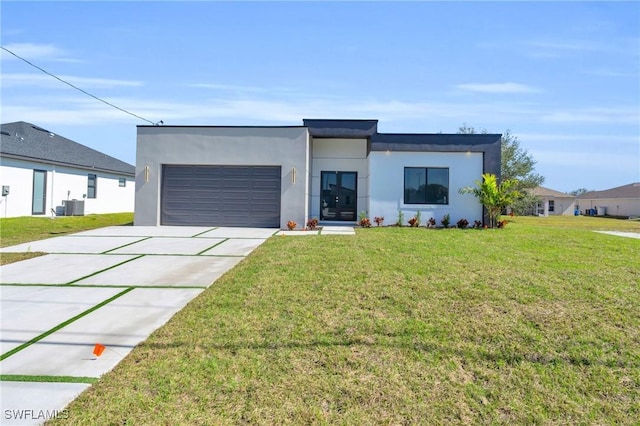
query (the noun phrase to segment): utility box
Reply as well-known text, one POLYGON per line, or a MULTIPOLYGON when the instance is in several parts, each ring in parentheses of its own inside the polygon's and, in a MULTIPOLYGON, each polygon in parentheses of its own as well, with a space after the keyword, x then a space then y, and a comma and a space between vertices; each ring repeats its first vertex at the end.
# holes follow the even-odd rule
POLYGON ((84 216, 84 200, 77 200, 63 200, 64 210, 64 216, 84 216))

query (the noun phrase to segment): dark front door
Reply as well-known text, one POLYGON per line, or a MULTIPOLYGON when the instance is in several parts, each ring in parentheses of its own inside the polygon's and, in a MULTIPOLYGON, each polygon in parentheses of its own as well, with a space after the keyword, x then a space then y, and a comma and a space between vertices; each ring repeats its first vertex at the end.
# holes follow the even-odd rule
POLYGON ((321 209, 320 220, 349 221, 355 221, 357 216, 356 212, 357 204, 357 172, 321 171, 321 198, 320 203, 321 209))

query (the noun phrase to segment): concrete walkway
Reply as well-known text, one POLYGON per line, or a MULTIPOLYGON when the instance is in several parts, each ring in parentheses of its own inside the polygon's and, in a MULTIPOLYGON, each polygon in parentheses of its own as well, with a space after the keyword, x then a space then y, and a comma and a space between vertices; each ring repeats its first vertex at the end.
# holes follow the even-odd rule
POLYGON ((99 377, 113 368, 136 346, 167 321, 195 297, 277 231, 273 229, 184 227, 123 227, 110 227, 3 248, 0 252, 44 251, 50 254, 0 267, 0 372, 1 424, 39 425, 53 417, 72 418, 73 413, 63 411, 64 407, 99 377), (97 343, 107 348, 99 357, 92 353, 97 343))
POLYGON ((625 237, 632 238, 640 239, 640 233, 632 232, 611 231, 594 231, 598 233, 599 233, 612 235, 625 237))

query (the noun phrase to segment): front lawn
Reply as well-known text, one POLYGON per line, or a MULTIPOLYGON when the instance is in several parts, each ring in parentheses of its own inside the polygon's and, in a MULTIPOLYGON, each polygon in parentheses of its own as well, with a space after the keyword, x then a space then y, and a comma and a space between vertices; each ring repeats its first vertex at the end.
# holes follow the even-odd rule
POLYGON ((4 247, 66 234, 84 231, 102 227, 120 225, 131 225, 133 222, 133 213, 113 213, 111 214, 104 214, 81 216, 69 216, 57 217, 53 219, 49 217, 35 217, 29 216, 25 217, 5 218, 0 218, 0 231, 1 239, 0 246, 4 247))
POLYGON ((591 229, 601 227, 640 232, 640 224, 599 218, 565 218, 562 224, 541 218, 516 218, 502 230, 435 230, 400 228, 359 229, 356 236, 273 237, 203 293, 68 407, 71 422, 85 424, 444 424, 635 424, 640 415, 640 240, 595 233, 591 229), (591 226, 580 219, 599 221, 591 226))
MULTIPOLYGON (((5 247, 38 240, 109 226, 122 225, 131 225, 133 221, 133 213, 116 213, 107 214, 80 216, 58 217, 54 219, 47 217, 30 217, 0 218, 0 247, 5 247)), ((33 252, 26 253, 4 253, 0 255, 0 265, 14 262, 38 256, 45 253, 33 252)))

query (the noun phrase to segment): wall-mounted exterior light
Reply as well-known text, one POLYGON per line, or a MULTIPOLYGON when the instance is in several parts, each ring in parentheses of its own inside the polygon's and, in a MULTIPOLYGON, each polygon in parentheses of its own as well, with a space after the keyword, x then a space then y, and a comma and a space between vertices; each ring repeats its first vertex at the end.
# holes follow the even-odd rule
POLYGON ((146 184, 149 180, 149 170, 150 172, 149 166, 145 166, 144 169, 144 180, 146 184))
POLYGON ((295 184, 296 182, 296 169, 297 168, 293 167, 292 168, 291 174, 292 184, 295 184))

